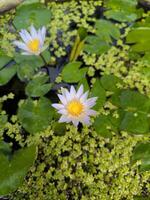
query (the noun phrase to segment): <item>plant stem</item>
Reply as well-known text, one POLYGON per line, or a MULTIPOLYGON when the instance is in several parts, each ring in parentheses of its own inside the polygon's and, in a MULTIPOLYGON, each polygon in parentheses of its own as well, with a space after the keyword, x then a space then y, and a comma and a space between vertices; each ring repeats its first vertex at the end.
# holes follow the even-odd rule
POLYGON ((41 53, 40 56, 42 59, 45 65, 47 66, 47 63, 43 55, 41 53))

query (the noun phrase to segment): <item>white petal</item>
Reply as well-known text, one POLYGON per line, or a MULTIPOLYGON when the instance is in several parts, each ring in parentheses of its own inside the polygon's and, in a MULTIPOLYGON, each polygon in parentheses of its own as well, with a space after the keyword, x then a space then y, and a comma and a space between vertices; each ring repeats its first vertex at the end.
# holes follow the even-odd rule
POLYGON ((45 40, 46 32, 46 28, 43 26, 41 30, 41 35, 43 40, 45 40))
POLYGON ((86 111, 86 114, 90 116, 96 116, 97 114, 98 113, 94 110, 90 109, 86 111))
POLYGON ((59 110, 59 109, 63 109, 64 107, 64 105, 62 104, 58 104, 54 103, 56 104, 52 104, 52 108, 53 107, 59 110))
POLYGON ((87 99, 88 95, 88 91, 86 92, 80 97, 80 100, 83 104, 87 99))
POLYGON ((90 108, 93 107, 96 103, 97 97, 95 97, 87 99, 88 100, 84 103, 90 108))
POLYGON ((26 50, 24 51, 28 51, 28 49, 26 45, 22 42, 16 41, 15 41, 12 43, 21 49, 26 50))
POLYGON ((68 113, 66 109, 62 109, 57 112, 60 114, 67 115, 68 113))
POLYGON ((28 43, 30 41, 27 37, 26 39, 26 35, 25 35, 23 30, 22 30, 19 32, 20 36, 25 43, 28 43))
POLYGON ((38 35, 36 30, 33 25, 31 25, 30 30, 30 32, 32 39, 38 38, 38 35))
POLYGON ((41 32, 39 29, 38 31, 37 35, 38 33, 38 38, 40 41, 40 48, 42 48, 44 44, 44 41, 42 37, 41 32))
POLYGON ((66 123, 70 122, 70 121, 67 116, 63 115, 62 115, 59 120, 60 123, 64 122, 68 122, 66 123))
POLYGON ((61 102, 65 105, 67 104, 67 100, 66 100, 65 96, 58 94, 58 96, 61 102))
POLYGON ((81 85, 77 92, 76 97, 79 98, 80 98, 83 93, 83 88, 84 90, 83 85, 81 85))
POLYGON ((66 96, 66 93, 67 89, 62 87, 61 86, 61 91, 63 96, 66 96))
POLYGON ((84 116, 81 120, 82 123, 88 125, 90 125, 90 117, 86 116, 84 116))
POLYGON ((25 51, 26 52, 21 52, 22 55, 35 55, 33 53, 25 51))
POLYGON ((73 98, 77 97, 76 96, 76 91, 74 87, 75 86, 71 86, 70 91, 70 96, 73 98))
POLYGON ((71 101, 72 99, 72 97, 67 89, 63 88, 61 88, 62 93, 65 98, 66 98, 67 102, 71 101))
POLYGON ((77 127, 79 123, 79 121, 75 119, 72 120, 73 125, 77 127))
MULTIPOLYGON (((22 29, 21 32, 23 34, 24 39, 28 42, 32 40, 32 37, 31 36, 26 30, 22 29)), ((22 37, 21 34, 19 35, 22 37)), ((22 39, 23 39, 23 38, 22 38, 22 39)))

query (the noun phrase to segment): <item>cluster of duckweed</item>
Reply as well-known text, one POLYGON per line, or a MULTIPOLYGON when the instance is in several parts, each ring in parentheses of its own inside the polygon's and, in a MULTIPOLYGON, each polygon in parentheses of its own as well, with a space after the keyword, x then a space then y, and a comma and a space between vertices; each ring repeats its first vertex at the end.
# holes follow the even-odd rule
POLYGON ((150 186, 148 182, 150 176, 150 172, 146 172, 140 173, 137 166, 141 163, 130 164, 130 156, 131 158, 133 148, 138 141, 144 140, 144 138, 129 136, 124 131, 121 136, 116 136, 111 139, 106 139, 97 135, 93 130, 84 127, 82 131, 78 133, 77 129, 72 126, 67 126, 67 131, 62 136, 62 132, 55 134, 51 127, 35 136, 34 137, 38 144, 38 157, 23 185, 11 197, 11 199, 16 200, 24 199, 31 200, 35 199, 40 200, 65 200, 69 199, 74 200, 100 200, 106 200, 110 199, 115 200, 123 199, 132 200, 135 195, 140 195, 144 190, 146 195, 150 195, 150 186))
POLYGON ((0 49, 6 53, 6 55, 10 56, 11 57, 13 56, 14 48, 12 44, 12 42, 16 37, 14 32, 13 34, 14 28, 11 23, 15 13, 15 11, 13 10, 8 13, 1 15, 0 16, 0 42, 1 40, 0 45, 0 49))
POLYGON ((51 46, 51 51, 55 53, 53 54, 57 57, 65 56, 68 52, 68 47, 73 45, 74 39, 76 37, 77 33, 77 29, 80 27, 84 27, 89 32, 94 32, 92 24, 95 22, 96 18, 93 17, 94 14, 97 6, 101 6, 102 2, 100 1, 85 1, 79 0, 81 1, 71 1, 62 3, 50 2, 48 4, 49 9, 50 9, 52 14, 52 18, 48 29, 50 33, 50 37, 49 39, 51 46))
MULTIPOLYGON (((149 65, 149 61, 142 59, 135 61, 137 60, 131 60, 129 56, 129 48, 131 48, 127 45, 122 45, 122 49, 116 48, 118 47, 113 47, 106 53, 100 56, 99 57, 93 54, 91 55, 84 52, 82 53, 82 57, 87 66, 89 66, 88 75, 91 77, 94 77, 98 71, 100 75, 107 74, 113 74, 123 80, 123 87, 126 88, 128 87, 132 89, 136 89, 135 88, 139 90, 139 92, 144 93, 148 96, 150 96, 150 84, 149 65)), ((94 78, 93 78, 93 82, 94 82, 94 78)))

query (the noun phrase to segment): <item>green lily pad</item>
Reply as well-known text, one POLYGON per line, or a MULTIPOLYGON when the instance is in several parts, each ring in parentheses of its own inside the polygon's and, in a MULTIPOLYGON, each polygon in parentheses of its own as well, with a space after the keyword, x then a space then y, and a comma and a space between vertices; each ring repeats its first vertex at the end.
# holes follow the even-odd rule
POLYGON ((45 26, 50 22, 51 14, 50 10, 49 10, 42 5, 43 4, 38 3, 35 3, 31 4, 23 5, 17 9, 15 17, 13 22, 16 28, 20 30, 21 29, 27 29, 31 24, 35 24, 33 25, 37 27, 35 28, 41 28, 39 27, 45 26))
POLYGON ((30 146, 32 147, 27 147, 16 152, 14 154, 11 159, 12 160, 8 160, 8 158, 2 153, 0 153, 0 194, 2 196, 7 195, 12 192, 16 190, 22 183, 24 178, 31 166, 32 166, 36 156, 36 147, 34 146, 30 146))
POLYGON ((34 101, 35 100, 29 99, 25 100, 19 107, 18 113, 18 117, 21 123, 21 124, 25 129, 27 131, 30 133, 36 133, 43 130, 47 128, 50 123, 52 119, 54 114, 54 110, 51 106, 51 101, 50 103, 49 99, 43 97, 38 100, 34 101))
POLYGON ((135 161, 141 160, 140 170, 143 171, 145 171, 150 170, 150 143, 148 142, 146 143, 138 143, 135 148, 133 152, 132 158, 132 162, 137 162, 135 161))
POLYGON ((44 74, 42 74, 34 76, 32 80, 30 81, 26 87, 26 94, 31 97, 39 97, 44 95, 51 89, 52 85, 51 83, 45 83, 49 80, 49 76, 48 76, 44 74))
POLYGON ((87 68, 80 68, 80 67, 82 63, 77 61, 78 62, 72 62, 66 65, 66 67, 65 65, 63 70, 62 73, 62 77, 63 81, 67 82, 68 83, 76 83, 83 79, 83 77, 84 79, 87 71, 87 68))

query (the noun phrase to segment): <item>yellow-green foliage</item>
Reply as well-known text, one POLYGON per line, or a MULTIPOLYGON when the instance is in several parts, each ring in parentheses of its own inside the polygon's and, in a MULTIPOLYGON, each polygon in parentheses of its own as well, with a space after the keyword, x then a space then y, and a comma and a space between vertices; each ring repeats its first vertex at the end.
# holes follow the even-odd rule
POLYGON ((10 25, 10 23, 12 20, 14 16, 14 10, 10 12, 0 16, 0 42, 1 40, 0 45, 0 49, 4 51, 5 51, 6 54, 11 57, 13 55, 14 49, 13 45, 12 44, 12 40, 14 40, 16 36, 14 35, 16 34, 12 33, 13 27, 14 26, 10 25))
POLYGON ((139 163, 132 165, 130 163, 130 156, 132 155, 132 151, 137 142, 143 140, 144 138, 129 136, 125 133, 120 136, 114 136, 111 140, 102 138, 89 128, 84 128, 80 133, 73 126, 68 126, 65 135, 61 131, 56 134, 50 127, 42 133, 40 133, 31 140, 37 141, 39 150, 38 157, 35 164, 28 175, 23 186, 19 188, 19 190, 11 196, 11 199, 20 200, 20 199, 29 200, 65 200, 69 199, 76 200, 82 199, 83 200, 119 200, 123 199, 132 200, 135 195, 140 195, 143 190, 147 191, 145 195, 149 195, 150 189, 148 181, 150 177, 150 172, 139 173, 138 168, 139 163))
POLYGON ((120 44, 122 45, 122 49, 116 48, 117 47, 112 47, 108 52, 98 57, 95 55, 90 55, 85 53, 81 53, 85 63, 89 66, 89 70, 88 75, 92 77, 94 76, 97 70, 99 70, 99 74, 103 75, 104 74, 113 74, 123 80, 123 87, 126 88, 128 87, 134 89, 134 88, 138 89, 141 93, 145 93, 148 96, 150 96, 150 81, 148 68, 149 64, 149 62, 143 59, 137 61, 131 60, 130 61, 129 54, 129 46, 120 44))
POLYGON ((83 1, 82 0, 78 1, 64 2, 63 4, 59 4, 55 2, 50 2, 49 1, 48 6, 51 11, 52 15, 52 19, 49 25, 50 39, 49 39, 52 46, 51 50, 54 51, 55 56, 60 57, 66 55, 66 47, 73 44, 74 38, 77 34, 77 30, 79 27, 83 27, 87 29, 88 32, 93 32, 93 26, 89 24, 91 23, 89 22, 95 22, 96 19, 91 16, 94 14, 96 6, 100 5, 103 3, 100 1, 83 1), (70 27, 72 27, 71 29, 70 31, 70 27))

